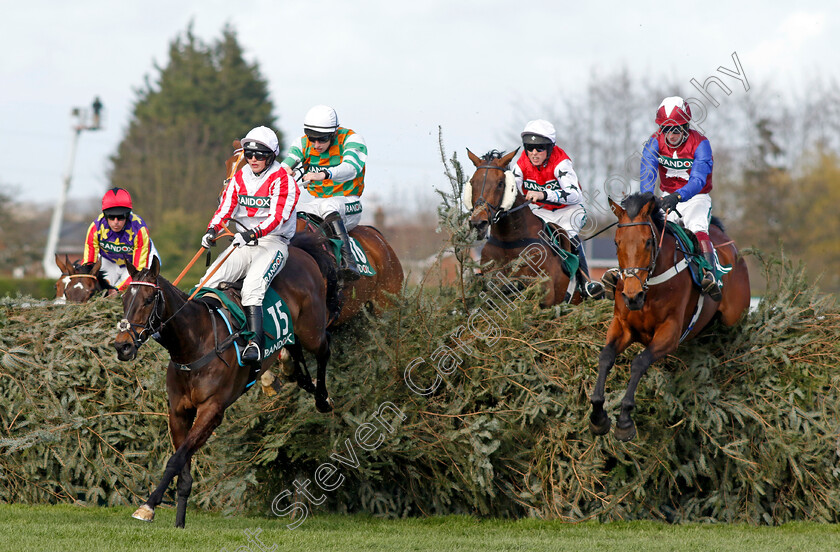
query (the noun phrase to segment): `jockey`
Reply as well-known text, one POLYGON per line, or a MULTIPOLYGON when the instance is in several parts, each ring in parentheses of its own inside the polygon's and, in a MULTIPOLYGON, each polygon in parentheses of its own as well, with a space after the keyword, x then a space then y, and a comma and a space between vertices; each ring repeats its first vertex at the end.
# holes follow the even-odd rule
POLYGON ((534 120, 527 123, 521 136, 525 150, 512 169, 518 189, 530 203, 531 211, 545 222, 558 226, 566 232, 572 244, 573 252, 579 256, 579 272, 575 275, 581 293, 584 297, 601 298, 603 290, 601 284, 590 280, 583 245, 578 235, 586 220, 586 212, 578 180, 569 156, 555 144, 555 128, 550 122, 543 120, 534 120))
MULTIPOLYGON (((717 262, 714 247, 708 234, 712 208, 711 198, 713 161, 711 146, 707 138, 695 130, 689 128, 691 113, 689 105, 679 96, 664 98, 657 111, 655 121, 659 128, 646 142, 642 153, 640 188, 642 192, 653 192, 658 174, 663 197, 661 203, 662 209, 668 213, 668 220, 675 222, 681 221, 686 228, 694 233, 699 243, 702 254, 713 268, 717 262)), ((700 285, 703 292, 716 302, 721 300, 721 290, 713 272, 705 271, 700 285)))
POLYGON ((362 208, 360 197, 363 191, 367 149, 364 139, 353 131, 340 126, 335 110, 325 105, 316 105, 309 110, 304 119, 304 135, 291 146, 281 165, 290 176, 297 167, 303 170, 301 200, 298 211, 322 217, 327 230, 342 241, 342 256, 339 276, 344 282, 360 279, 359 271, 351 251, 348 232, 357 226, 361 218, 362 208))
POLYGON ((202 286, 214 288, 227 281, 234 282, 244 277, 241 294, 248 330, 255 334, 242 353, 242 359, 253 364, 263 361, 263 347, 262 304, 266 291, 274 277, 282 270, 288 257, 288 245, 295 232, 296 216, 296 205, 299 195, 297 185, 278 164, 275 157, 279 154, 279 144, 276 134, 264 125, 253 129, 241 140, 247 164, 235 173, 223 190, 219 207, 213 216, 200 243, 205 248, 213 247, 216 236, 232 218, 240 224, 230 246, 208 269, 202 280, 202 286), (230 256, 210 279, 206 278, 232 249, 230 256))
POLYGON ((131 280, 125 262, 130 262, 138 269, 148 268, 156 255, 160 263, 159 255, 149 235, 147 226, 143 219, 132 212, 132 200, 128 191, 121 188, 112 188, 106 192, 101 201, 102 212, 90 226, 87 232, 82 259, 83 264, 96 262, 97 258, 101 258, 101 269, 110 285, 117 289, 108 291, 109 296, 126 289, 131 280))

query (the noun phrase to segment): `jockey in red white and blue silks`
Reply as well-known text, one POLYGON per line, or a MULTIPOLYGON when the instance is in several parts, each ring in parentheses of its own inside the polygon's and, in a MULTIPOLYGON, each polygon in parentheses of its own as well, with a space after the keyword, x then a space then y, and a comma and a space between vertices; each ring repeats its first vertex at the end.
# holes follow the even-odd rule
POLYGON ((296 205, 299 197, 298 186, 276 160, 279 150, 279 144, 274 132, 266 127, 258 127, 251 130, 242 141, 246 163, 225 186, 219 206, 208 225, 207 232, 202 239, 202 246, 210 247, 217 234, 233 219, 241 223, 230 230, 237 232, 231 244, 208 269, 201 282, 205 287, 216 288, 222 282, 234 282, 244 277, 241 293, 242 306, 245 311, 248 327, 255 335, 243 352, 243 360, 257 362, 263 358, 262 335, 262 301, 271 282, 284 266, 288 257, 288 245, 296 230, 296 205), (211 277, 206 277, 221 263, 219 270, 211 277), (230 257, 224 260, 231 249, 230 257))
POLYGON ((121 188, 114 188, 105 193, 102 199, 102 212, 89 227, 86 235, 81 263, 85 264, 96 262, 97 258, 101 259, 101 269, 110 284, 121 291, 125 290, 131 281, 125 262, 131 262, 137 269, 149 267, 154 256, 160 257, 149 235, 148 227, 143 219, 131 211, 132 201, 129 192, 121 188), (109 217, 113 219, 119 218, 119 222, 108 223, 109 217))
MULTIPOLYGON (((691 113, 689 105, 679 96, 664 98, 658 109, 655 121, 659 128, 646 142, 643 149, 640 173, 640 192, 653 192, 658 175, 662 197, 662 206, 668 213, 668 220, 675 222, 682 221, 683 225, 697 237, 703 255, 713 267, 716 262, 714 248, 708 233, 711 218, 712 202, 709 193, 712 188, 713 155, 709 140, 697 131, 689 128, 691 113)), ((720 287, 713 274, 706 272, 701 283, 703 290, 715 300, 720 301, 720 287)))

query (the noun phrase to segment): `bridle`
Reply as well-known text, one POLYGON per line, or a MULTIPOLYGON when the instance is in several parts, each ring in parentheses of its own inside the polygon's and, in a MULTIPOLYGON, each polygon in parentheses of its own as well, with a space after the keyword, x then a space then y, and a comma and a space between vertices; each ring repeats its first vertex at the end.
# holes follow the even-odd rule
POLYGON ((494 205, 487 201, 484 196, 484 192, 487 181, 487 170, 496 170, 501 171, 504 178, 505 168, 490 164, 485 164, 477 167, 476 170, 486 169, 479 193, 479 197, 474 203, 471 213, 474 213, 479 207, 485 206, 490 212, 490 220, 491 224, 497 224, 502 218, 519 210, 528 205, 527 202, 511 209, 505 210, 501 208, 504 193, 499 201, 498 205, 494 205))
MULTIPOLYGON (((163 293, 162 289, 155 283, 136 281, 131 281, 128 286, 146 286, 155 288, 154 304, 151 313, 143 324, 129 322, 127 318, 123 318, 117 325, 117 329, 120 333, 125 332, 129 334, 136 349, 138 349, 151 337, 159 332, 168 321, 163 321, 162 313, 157 312, 164 306, 163 293), (140 332, 135 330, 140 327, 140 332)), ((130 312, 136 298, 135 294, 125 311, 130 312)))
MULTIPOLYGON (((93 279, 98 284, 99 280, 97 276, 92 274, 76 273, 78 274, 70 274, 62 273, 60 278, 62 281, 65 277, 70 279, 79 278, 86 278, 93 279)), ((84 300, 86 301, 95 294, 97 290, 95 284, 87 298, 84 300)), ((63 296, 66 297, 68 286, 64 286, 63 296)))
MULTIPOLYGON (((656 231, 653 223, 649 220, 625 223, 618 223, 617 228, 646 225, 650 228, 655 250, 651 256, 650 264, 646 267, 633 267, 623 268, 619 267, 619 274, 622 279, 629 277, 633 277, 639 280, 643 292, 646 291, 650 285, 654 285, 662 282, 649 283, 650 278, 655 268, 659 253, 661 250, 660 242, 659 244, 656 239, 656 231), (640 274, 641 271, 645 271, 647 274, 643 280, 640 274)), ((663 238, 664 236, 664 228, 663 230, 663 238)))

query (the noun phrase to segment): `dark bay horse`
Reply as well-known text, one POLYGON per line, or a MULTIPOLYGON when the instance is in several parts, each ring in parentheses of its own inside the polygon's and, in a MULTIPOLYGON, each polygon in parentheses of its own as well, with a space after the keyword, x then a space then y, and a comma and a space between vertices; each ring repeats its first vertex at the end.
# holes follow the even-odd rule
MULTIPOLYGON (((191 457, 207 440, 222 421, 225 410, 244 393, 254 377, 252 366, 239 366, 237 348, 228 346, 230 333, 219 315, 203 299, 189 300, 186 294, 159 275, 160 267, 156 257, 151 267, 139 271, 129 264, 132 281, 123 297, 124 316, 113 344, 121 361, 132 360, 143 343, 153 335, 170 354, 166 383, 169 407, 169 428, 176 451, 167 462, 162 481, 132 517, 152 522, 155 510, 172 480, 178 475, 176 527, 184 527, 187 501, 192 488, 191 457)), ((309 391, 314 391, 316 406, 320 412, 333 410, 326 386, 326 366, 330 356, 330 342, 327 327, 330 303, 336 301, 334 260, 325 251, 321 239, 313 235, 295 236, 290 245, 287 263, 270 285, 288 305, 297 342, 290 348, 297 370, 302 359, 302 348, 313 353, 317 361, 317 380, 313 389, 309 379, 309 391)), ((263 360, 262 370, 268 369, 278 356, 279 350, 263 360)))
MULTIPOLYGON (((397 256, 380 231, 371 226, 358 225, 348 233, 359 242, 371 266, 376 274, 372 276, 363 276, 358 280, 346 283, 341 291, 340 311, 337 317, 331 320, 330 327, 339 326, 357 314, 365 305, 369 305, 374 309, 389 305, 390 301, 386 294, 398 295, 401 291, 404 279, 403 268, 397 256)), ((226 160, 226 179, 230 180, 245 163, 240 143, 237 139, 232 145, 235 149, 234 154, 226 160)), ((313 231, 326 236, 326 232, 314 221, 300 217, 297 222, 297 232, 313 231)))
MULTIPOLYGON (((582 298, 576 288, 575 279, 564 272, 562 260, 546 240, 543 221, 531 211, 524 196, 519 193, 508 170, 508 166, 519 149, 505 155, 494 151, 479 157, 467 150, 468 156, 477 169, 464 190, 464 203, 471 211, 470 226, 478 231, 479 238, 484 238, 489 227, 489 238, 481 253, 481 265, 492 262, 494 269, 510 271, 510 264, 522 259, 523 263, 511 276, 516 277, 538 277, 544 272, 549 278, 544 296, 540 304, 544 307, 555 305, 563 302, 580 303, 582 298)), ((571 244, 567 236, 561 234, 560 247, 566 251, 571 251, 571 244)))
POLYGON ((83 303, 88 301, 96 294, 113 288, 100 270, 101 266, 101 259, 93 263, 81 264, 77 261, 71 263, 67 256, 62 260, 60 256, 56 255, 56 264, 61 271, 61 275, 55 284, 56 290, 55 302, 62 303, 68 301, 76 303, 83 303))
POLYGON ((750 295, 749 276, 746 263, 718 220, 714 216, 708 231, 722 265, 731 265, 733 270, 723 276, 722 300, 718 303, 703 295, 694 283, 684 261, 686 256, 669 230, 663 234, 665 216, 659 206, 659 200, 650 193, 637 193, 625 198, 620 205, 610 200, 611 208, 619 219, 615 237, 620 274, 616 288, 613 319, 608 329, 606 343, 600 354, 597 381, 591 397, 590 429, 594 434, 603 435, 609 431, 611 423, 604 409, 606 380, 618 354, 635 342, 645 345, 645 349, 632 360, 630 378, 616 422, 615 437, 624 442, 635 438, 636 430, 631 414, 635 406, 635 393, 640 380, 652 363, 675 351, 682 340, 694 337, 717 316, 727 327, 736 324, 749 307, 750 295))

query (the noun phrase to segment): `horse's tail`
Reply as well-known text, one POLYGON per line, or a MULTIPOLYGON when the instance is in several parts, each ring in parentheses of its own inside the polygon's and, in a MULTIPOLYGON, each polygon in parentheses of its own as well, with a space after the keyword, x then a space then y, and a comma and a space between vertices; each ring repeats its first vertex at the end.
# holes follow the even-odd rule
POLYGON ((311 232, 299 232, 290 240, 290 245, 300 248, 311 256, 316 261, 323 276, 327 283, 327 292, 326 302, 331 320, 338 316, 340 309, 340 302, 338 284, 337 267, 335 259, 328 250, 325 236, 311 232))

